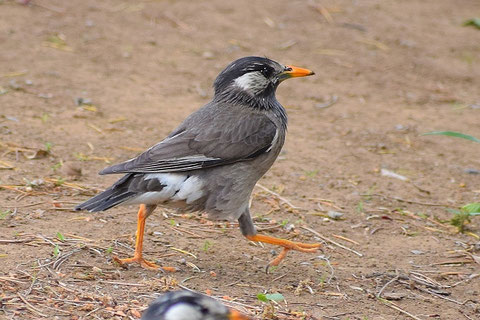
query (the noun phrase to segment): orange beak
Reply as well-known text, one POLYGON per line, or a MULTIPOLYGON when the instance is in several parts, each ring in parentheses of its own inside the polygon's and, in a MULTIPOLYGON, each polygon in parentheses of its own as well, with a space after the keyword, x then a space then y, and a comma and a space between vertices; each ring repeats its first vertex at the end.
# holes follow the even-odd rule
POLYGON ((313 75, 315 74, 314 72, 308 69, 287 65, 286 68, 286 69, 281 75, 283 79, 286 79, 294 77, 301 77, 313 75))
POLYGON ((230 312, 228 316, 229 320, 251 320, 250 318, 242 314, 236 310, 232 309, 230 309, 230 312))

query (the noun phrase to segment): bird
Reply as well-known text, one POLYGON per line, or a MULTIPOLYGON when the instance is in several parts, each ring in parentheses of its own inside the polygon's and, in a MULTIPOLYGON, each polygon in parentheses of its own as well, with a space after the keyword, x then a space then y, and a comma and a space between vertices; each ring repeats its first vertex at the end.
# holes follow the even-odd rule
POLYGON ((258 234, 251 217, 249 207, 251 194, 257 182, 271 167, 282 149, 287 132, 287 113, 276 97, 276 90, 279 84, 287 79, 315 75, 312 70, 279 63, 266 57, 248 56, 233 61, 218 75, 213 84, 214 94, 211 101, 190 115, 163 140, 131 160, 110 166, 100 171, 99 175, 112 174, 125 174, 106 190, 76 207, 75 210, 103 211, 119 205, 139 204, 134 257, 122 259, 115 257, 115 261, 122 265, 137 263, 147 269, 162 269, 166 271, 176 271, 173 267, 162 267, 143 258, 143 245, 145 222, 158 205, 180 208, 189 212, 207 212, 210 220, 237 220, 242 234, 249 240, 280 246, 283 250, 265 267, 277 266, 290 250, 315 253, 322 244, 318 243, 309 244, 258 234))
POLYGON ((179 290, 166 293, 152 302, 143 314, 141 320, 248 320, 248 317, 233 309, 228 308, 216 300, 208 296, 198 293, 185 290, 179 290))

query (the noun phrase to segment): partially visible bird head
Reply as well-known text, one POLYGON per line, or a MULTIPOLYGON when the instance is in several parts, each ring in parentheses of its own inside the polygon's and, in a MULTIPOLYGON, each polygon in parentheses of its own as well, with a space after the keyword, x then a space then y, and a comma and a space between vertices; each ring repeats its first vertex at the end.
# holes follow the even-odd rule
POLYGON ((302 77, 315 74, 310 70, 281 64, 267 58, 251 56, 238 59, 230 64, 219 74, 214 83, 215 95, 216 100, 232 102, 245 102, 255 107, 264 108, 268 109, 270 104, 275 101, 275 91, 279 84, 284 80, 294 77, 302 77))
POLYGON ((187 291, 175 291, 166 294, 155 300, 143 314, 142 320, 248 320, 249 318, 241 314, 237 311, 228 308, 212 298, 204 295, 187 291))

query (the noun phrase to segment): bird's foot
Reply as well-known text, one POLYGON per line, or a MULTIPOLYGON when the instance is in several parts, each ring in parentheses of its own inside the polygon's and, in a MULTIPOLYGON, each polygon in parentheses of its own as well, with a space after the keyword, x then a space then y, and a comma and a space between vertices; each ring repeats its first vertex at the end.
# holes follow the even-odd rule
POLYGON ((113 258, 115 262, 116 262, 122 266, 125 266, 126 264, 130 264, 135 262, 140 264, 140 266, 146 269, 152 270, 156 270, 161 269, 165 271, 171 272, 175 272, 177 269, 173 267, 162 267, 152 262, 145 260, 141 255, 137 255, 132 258, 121 259, 117 257, 113 258))
POLYGON ((275 266, 279 265, 282 260, 286 257, 288 251, 292 250, 309 253, 313 253, 317 252, 317 249, 321 247, 321 243, 317 243, 309 244, 300 242, 296 242, 284 239, 278 238, 262 235, 256 235, 252 236, 247 236, 247 239, 254 241, 272 244, 277 245, 283 247, 283 249, 279 255, 269 263, 266 267, 266 271, 268 274, 268 271, 271 266, 275 266))

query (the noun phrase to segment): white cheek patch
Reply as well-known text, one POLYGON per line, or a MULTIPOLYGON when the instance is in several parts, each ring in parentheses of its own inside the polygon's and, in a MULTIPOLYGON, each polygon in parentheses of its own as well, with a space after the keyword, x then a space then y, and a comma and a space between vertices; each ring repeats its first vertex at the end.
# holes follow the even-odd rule
POLYGON ((197 309, 184 303, 177 303, 177 304, 170 307, 164 315, 164 319, 167 320, 201 320, 202 316, 201 312, 197 309))
POLYGON ((257 71, 253 72, 249 72, 237 78, 234 82, 236 86, 241 88, 249 93, 256 94, 264 90, 268 86, 269 82, 260 72, 257 71))

